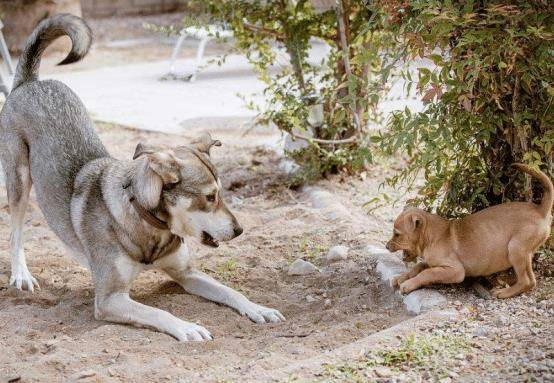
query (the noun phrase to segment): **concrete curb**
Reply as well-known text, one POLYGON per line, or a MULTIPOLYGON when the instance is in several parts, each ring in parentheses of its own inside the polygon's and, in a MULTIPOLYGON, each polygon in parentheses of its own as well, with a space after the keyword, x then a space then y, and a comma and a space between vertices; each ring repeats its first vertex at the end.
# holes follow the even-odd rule
POLYGON ((383 347, 382 344, 394 345, 399 343, 402 338, 414 333, 415 329, 422 326, 438 325, 447 321, 455 321, 459 320, 459 313, 453 310, 432 310, 373 334, 320 355, 293 363, 291 363, 280 369, 270 371, 264 370, 262 366, 257 366, 245 377, 240 380, 246 382, 258 382, 262 380, 260 377, 265 376, 267 381, 296 381, 300 382, 309 381, 315 381, 314 377, 319 373, 326 364, 336 365, 349 360, 358 360, 366 355, 369 351, 383 347))

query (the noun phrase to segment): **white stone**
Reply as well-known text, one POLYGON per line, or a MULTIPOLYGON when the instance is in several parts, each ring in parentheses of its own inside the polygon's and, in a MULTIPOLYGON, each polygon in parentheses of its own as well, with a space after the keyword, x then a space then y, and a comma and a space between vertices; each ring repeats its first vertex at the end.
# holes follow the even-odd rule
POLYGON ((383 367, 379 366, 381 367, 376 367, 374 371, 377 376, 383 378, 389 377, 392 375, 392 371, 387 367, 383 367))
POLYGON ((334 246, 331 248, 329 250, 326 257, 326 261, 330 263, 335 262, 341 260, 347 259, 348 255, 349 249, 347 246, 339 245, 338 246, 334 246))
POLYGON ((298 259, 295 261, 289 266, 288 275, 305 275, 314 273, 319 271, 319 269, 311 263, 303 260, 302 259, 298 259))
POLYGON ((408 311, 418 314, 440 306, 446 303, 447 301, 445 297, 437 291, 430 289, 420 289, 412 292, 406 296, 405 296, 403 301, 408 311))
POLYGON ((312 303, 316 301, 316 300, 313 296, 309 295, 306 296, 306 300, 308 303, 312 303))

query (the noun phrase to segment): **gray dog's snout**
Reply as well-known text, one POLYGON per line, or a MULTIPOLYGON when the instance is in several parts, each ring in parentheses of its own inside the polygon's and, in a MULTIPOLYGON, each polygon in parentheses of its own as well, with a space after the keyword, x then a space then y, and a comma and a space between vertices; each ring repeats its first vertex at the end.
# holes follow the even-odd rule
POLYGON ((237 225, 236 227, 235 225, 234 232, 234 236, 236 237, 240 236, 243 232, 243 228, 241 226, 237 225))

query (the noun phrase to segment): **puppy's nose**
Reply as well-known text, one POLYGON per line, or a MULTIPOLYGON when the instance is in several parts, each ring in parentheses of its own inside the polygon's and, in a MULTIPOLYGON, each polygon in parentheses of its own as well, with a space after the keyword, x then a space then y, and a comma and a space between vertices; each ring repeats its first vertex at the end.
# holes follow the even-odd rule
POLYGON ((243 228, 241 226, 237 225, 236 227, 235 225, 234 232, 234 236, 236 237, 240 236, 243 232, 243 228))

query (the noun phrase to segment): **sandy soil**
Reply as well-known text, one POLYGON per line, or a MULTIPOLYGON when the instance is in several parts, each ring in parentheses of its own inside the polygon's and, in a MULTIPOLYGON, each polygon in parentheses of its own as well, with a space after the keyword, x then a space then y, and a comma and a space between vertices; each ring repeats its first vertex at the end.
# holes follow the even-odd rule
MULTIPOLYGON (((236 379, 257 369, 275 369, 295 360, 309 357, 353 341, 403 320, 408 316, 389 290, 381 288, 361 250, 365 244, 383 235, 376 231, 369 232, 360 222, 333 222, 323 216, 307 202, 301 192, 286 189, 284 175, 278 170, 280 160, 271 152, 259 147, 246 147, 223 137, 225 144, 214 156, 227 190, 226 198, 232 205, 245 229, 244 235, 214 251, 193 244, 200 257, 198 266, 214 276, 243 292, 256 302, 279 309, 288 319, 284 324, 256 325, 229 309, 186 294, 162 272, 152 271, 143 273, 133 286, 132 296, 143 303, 164 309, 182 318, 200 323, 216 335, 214 342, 182 344, 164 334, 96 321, 93 316, 93 286, 88 272, 68 256, 47 226, 33 200, 26 219, 25 246, 29 268, 41 285, 41 290, 33 294, 6 287, 9 276, 9 216, 4 191, 0 200, 0 347, 0 375, 21 376, 22 381, 59 381, 79 379, 93 381, 194 381, 200 378, 207 381, 236 379), (297 258, 309 260, 321 267, 321 272, 307 277, 287 276, 288 265, 297 258), (328 265, 322 265, 328 247, 343 243, 352 249, 348 260, 328 265), (307 302, 308 294, 316 301, 307 302)), ((170 144, 185 140, 180 137, 140 132, 101 124, 99 131, 104 143, 117 158, 129 158, 138 141, 170 144)), ((342 195, 347 203, 349 195, 342 195)))
MULTIPOLYGON (((399 194, 379 187, 385 175, 396 170, 390 162, 373 167, 359 177, 334 176, 318 184, 334 192, 354 215, 350 222, 332 221, 311 206, 304 193, 286 188, 287 179, 280 171, 282 162, 261 144, 276 141, 276 131, 256 130, 248 138, 222 124, 209 124, 214 135, 225 143, 214 152, 214 160, 221 172, 227 199, 245 227, 244 235, 214 251, 192 244, 199 255, 198 266, 261 304, 277 308, 287 316, 287 323, 258 326, 227 308, 190 296, 161 272, 149 271, 138 277, 131 294, 135 299, 204 325, 217 337, 213 342, 198 344, 177 343, 171 337, 146 330, 100 322, 93 319, 93 288, 88 271, 70 258, 47 226, 33 200, 26 217, 25 244, 29 267, 43 288, 34 295, 7 287, 9 276, 9 217, 4 187, 0 187, 0 383, 13 379, 25 382, 87 381, 92 382, 157 382, 236 381, 332 350, 408 318, 391 291, 380 286, 362 248, 368 243, 382 245, 389 235, 393 218, 403 206, 388 203, 365 218, 362 214, 364 203, 384 193, 394 197, 399 194), (288 277, 287 266, 299 257, 319 265, 321 272, 309 277, 288 277), (329 246, 344 244, 351 248, 349 259, 326 266, 323 260, 329 246)), ((438 337, 457 341, 441 344, 421 362, 409 358, 391 364, 368 354, 356 362, 339 360, 325 372, 311 375, 309 381, 450 382, 510 382, 554 380, 554 320, 554 267, 551 258, 541 256, 535 264, 538 285, 534 291, 509 301, 484 300, 475 296, 469 281, 459 285, 433 287, 449 297, 449 308, 458 310, 464 319, 439 326, 413 328, 414 334, 430 342, 438 337), (383 367, 377 375, 376 367, 383 367)), ((41 69, 45 73, 164 59, 168 58, 172 47, 141 28, 144 21, 159 24, 177 22, 181 15, 155 17, 90 20, 98 40, 90 55, 81 63, 60 69, 54 66, 64 54, 48 54, 41 69), (110 40, 142 39, 139 45, 112 47, 110 40)), ((184 137, 141 132, 99 123, 99 135, 117 158, 129 158, 137 142, 168 143, 184 142, 208 126, 202 119, 184 137)), ((511 281, 512 273, 492 277, 484 283, 501 284, 511 281)), ((400 344, 381 345, 396 355, 404 349, 400 344)), ((192 44, 182 55, 194 54, 192 44)))

